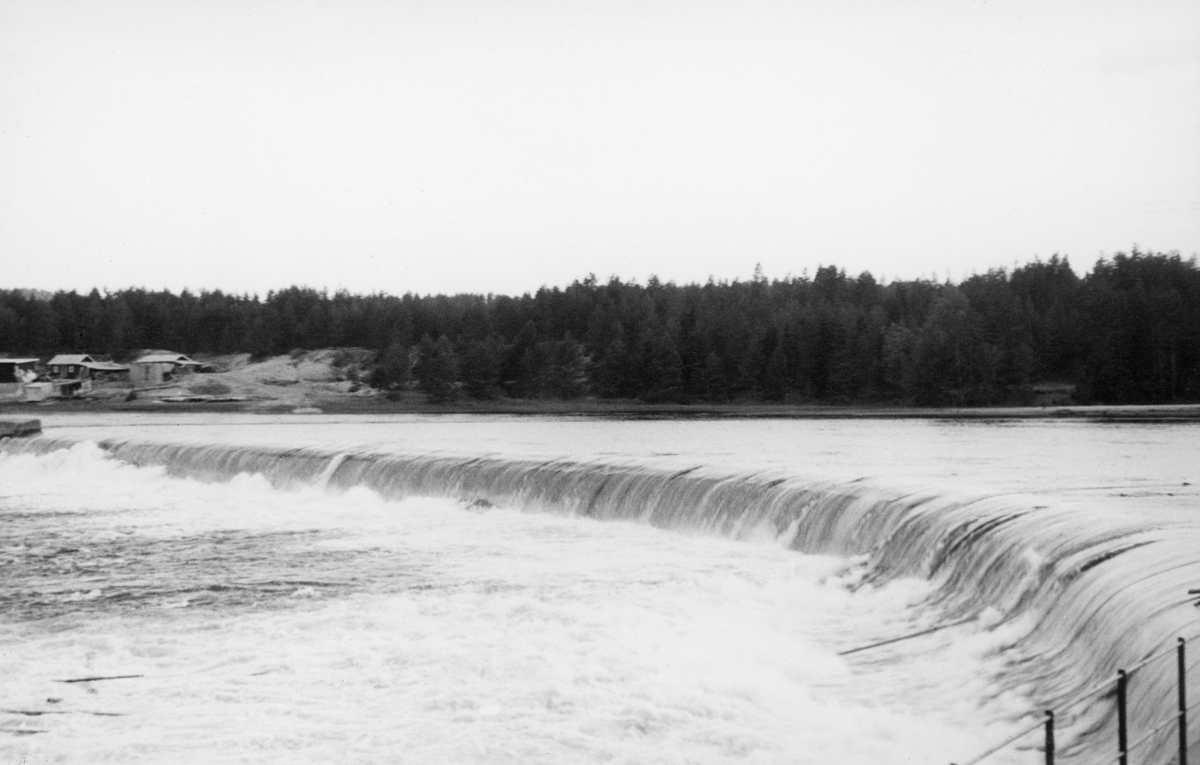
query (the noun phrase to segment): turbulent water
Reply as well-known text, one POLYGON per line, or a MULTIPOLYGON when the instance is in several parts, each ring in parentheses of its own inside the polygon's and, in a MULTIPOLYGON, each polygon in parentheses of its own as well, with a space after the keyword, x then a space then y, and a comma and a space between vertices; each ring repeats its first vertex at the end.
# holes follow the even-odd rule
MULTIPOLYGON (((1116 754, 1113 699, 1104 684, 1116 672, 1200 632, 1200 615, 1185 593, 1200 584, 1200 426, 1147 424, 798 421, 618 421, 585 419, 81 416, 45 420, 46 435, 0 448, 0 762, 582 762, 960 763, 1037 722, 1044 707, 1059 712, 1059 747, 1066 761, 1097 762, 1116 754), (840 652, 947 623, 941 631, 844 656, 840 652)), ((1167 654, 1134 673, 1130 684, 1133 739, 1171 717, 1175 702, 1174 658, 1167 654)), ((1170 763, 1179 734, 1168 724, 1135 750, 1135 762, 1170 763)), ((1036 732, 985 762, 1040 762, 1036 732)), ((1199 642, 1189 652, 1192 700, 1200 699, 1199 642)), ((1195 710, 1189 739, 1200 739, 1195 710)))

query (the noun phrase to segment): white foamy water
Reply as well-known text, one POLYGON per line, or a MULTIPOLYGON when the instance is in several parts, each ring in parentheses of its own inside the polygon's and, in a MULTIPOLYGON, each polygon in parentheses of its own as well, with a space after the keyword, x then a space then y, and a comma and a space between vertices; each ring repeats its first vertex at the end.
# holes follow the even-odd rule
MULTIPOLYGON (((581 762, 944 763, 963 760, 1036 720, 1038 690, 1010 671, 1026 636, 1046 623, 1041 614, 1015 608, 1008 619, 981 596, 949 615, 985 618, 906 642, 846 657, 836 652, 913 631, 949 618, 939 578, 870 575, 871 556, 808 555, 789 548, 798 529, 764 524, 741 529, 738 541, 686 525, 674 530, 522 509, 555 509, 509 481, 525 467, 481 481, 498 507, 469 507, 469 499, 391 491, 357 467, 363 453, 486 455, 491 459, 569 459, 582 466, 697 467, 695 476, 752 469, 930 488, 1015 493, 1063 506, 1068 519, 1093 502, 1113 513, 1177 523, 1194 507, 1194 462, 1169 455, 1195 441, 1196 428, 998 428, 898 423, 605 422, 560 420, 391 418, 373 424, 341 418, 140 418, 135 427, 111 418, 48 420, 46 436, 317 449, 330 454, 297 483, 242 473, 217 484, 168 474, 161 466, 128 466, 90 443, 46 454, 0 454, 0 732, 0 761, 56 762, 581 762), (58 680, 116 674, 142 677, 67 684, 58 680), (1125 456, 1109 468, 1095 465, 1112 454, 1125 456)), ((711 502, 715 488, 686 496, 630 492, 604 501, 711 502)), ((1040 753, 1014 748, 987 762, 1034 762, 1040 753)), ((1022 570, 1046 569, 1031 548, 1022 570)), ((1031 592, 1054 582, 1033 576, 1021 591, 1031 592)), ((566 512, 578 512, 560 488, 566 512)))
POLYGON ((438 416, 215 415, 169 412, 162 414, 86 414, 42 417, 47 434, 78 439, 118 438, 160 442, 304 447, 333 450, 585 460, 635 460, 638 464, 677 467, 708 465, 740 471, 778 470, 821 478, 870 478, 916 489, 945 488, 988 494, 1036 494, 1114 507, 1121 512, 1138 512, 1147 507, 1195 507, 1200 499, 1200 423, 1101 423, 1081 421, 835 420, 738 419, 716 420, 614 420, 588 417, 438 416))

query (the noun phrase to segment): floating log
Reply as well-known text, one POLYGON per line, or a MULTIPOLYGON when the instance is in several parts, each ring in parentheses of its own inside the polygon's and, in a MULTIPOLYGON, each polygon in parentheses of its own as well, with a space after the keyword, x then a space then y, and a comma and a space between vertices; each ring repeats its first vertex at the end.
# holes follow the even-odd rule
POLYGON ((0 709, 0 713, 30 716, 78 714, 97 716, 129 716, 125 713, 116 713, 100 712, 81 710, 33 710, 11 709, 0 709))
POLYGON ((22 421, 0 421, 0 438, 28 436, 41 432, 41 427, 40 420, 33 419, 22 421))
POLYGON ((145 676, 140 674, 133 674, 131 675, 109 676, 98 676, 59 680, 55 680, 55 682, 68 683, 72 683, 89 682, 120 679, 140 678, 145 676))

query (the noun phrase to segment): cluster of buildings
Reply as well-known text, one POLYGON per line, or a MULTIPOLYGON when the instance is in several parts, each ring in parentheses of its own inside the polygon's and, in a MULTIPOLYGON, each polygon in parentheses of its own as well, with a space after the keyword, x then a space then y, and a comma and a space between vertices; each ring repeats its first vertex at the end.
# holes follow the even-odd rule
POLYGON ((68 398, 91 392, 95 386, 137 389, 170 385, 178 375, 201 370, 202 365, 183 354, 164 352, 154 352, 143 355, 128 365, 98 360, 87 354, 59 354, 43 363, 39 358, 0 358, 0 397, 17 397, 24 401, 40 401, 52 398, 68 398))

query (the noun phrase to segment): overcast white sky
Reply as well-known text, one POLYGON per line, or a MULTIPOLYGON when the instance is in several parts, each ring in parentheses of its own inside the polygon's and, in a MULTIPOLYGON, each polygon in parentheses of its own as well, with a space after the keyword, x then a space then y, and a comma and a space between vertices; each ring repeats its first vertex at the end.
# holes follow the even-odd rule
POLYGON ((774 278, 831 264, 888 278, 953 277, 1060 253, 1086 271, 1098 256, 1132 247, 1200 252, 1200 1, 1099 0, 972 2, 803 0, 471 1, 0 0, 0 286, 82 290, 132 287, 259 292, 294 284, 364 292, 525 292, 595 274, 689 282, 750 277, 756 261, 774 278))

